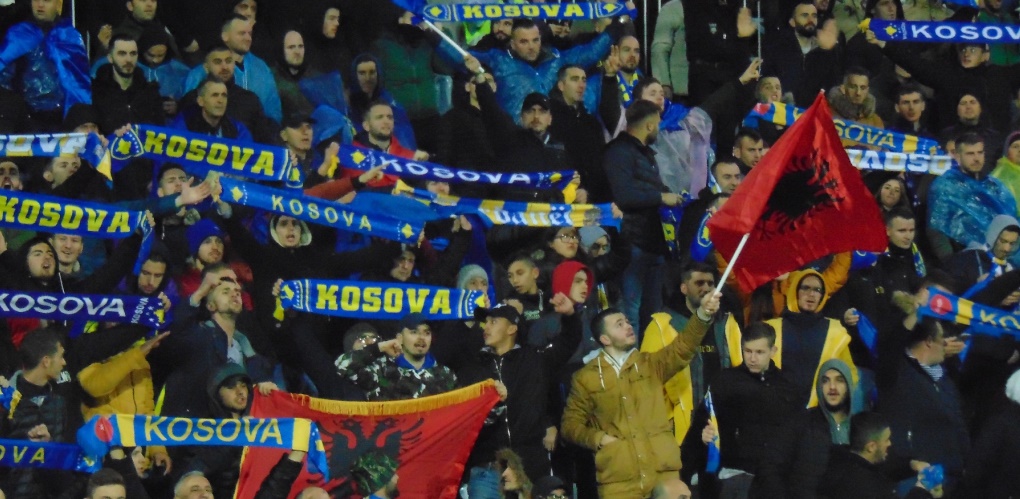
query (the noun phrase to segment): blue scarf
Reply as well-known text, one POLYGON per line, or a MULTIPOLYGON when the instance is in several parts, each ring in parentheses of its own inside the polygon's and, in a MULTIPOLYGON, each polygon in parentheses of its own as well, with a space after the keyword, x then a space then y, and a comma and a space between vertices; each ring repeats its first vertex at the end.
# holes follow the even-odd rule
POLYGON ((418 221, 406 222, 388 214, 363 211, 358 211, 347 205, 293 193, 289 191, 267 187, 247 182, 221 177, 219 181, 223 189, 222 199, 230 203, 252 207, 287 216, 308 222, 334 228, 388 239, 410 244, 414 244, 424 229, 424 224, 418 221))
POLYGON ((711 215, 707 212, 702 219, 695 237, 690 248, 690 254, 693 261, 703 262, 714 248, 713 244, 709 237, 709 231, 707 224, 710 219, 711 215))
POLYGON ((623 3, 602 3, 592 2, 525 4, 466 4, 424 5, 424 1, 404 0, 395 0, 394 3, 415 14, 422 15, 427 19, 434 22, 466 22, 496 20, 509 18, 551 19, 574 20, 595 19, 629 15, 633 17, 635 13, 629 11, 623 3))
POLYGON ((54 157, 68 155, 79 154, 86 160, 95 167, 99 165, 104 152, 98 135, 94 134, 74 133, 58 133, 56 134, 15 135, 0 135, 0 156, 13 157, 54 157))
POLYGON ((630 106, 633 102, 633 91, 635 83, 640 79, 641 75, 640 70, 636 70, 631 79, 628 79, 622 71, 617 72, 616 78, 621 94, 622 105, 626 108, 630 106))
POLYGON ((947 155, 932 155, 921 153, 907 153, 854 149, 846 150, 852 164, 860 170, 872 170, 910 173, 915 174, 924 174, 941 175, 952 168, 955 163, 952 157, 947 155))
POLYGON ((872 19, 869 25, 869 29, 874 32, 877 39, 885 41, 910 42, 952 43, 993 44, 1013 44, 1020 43, 1020 25, 937 21, 891 21, 872 19))
POLYGON ((410 313, 421 313, 431 320, 472 319, 476 307, 482 306, 485 294, 481 291, 477 291, 398 283, 384 283, 357 281, 314 280, 313 279, 285 281, 281 287, 280 297, 282 308, 329 316, 386 320, 398 320, 410 313))
POLYGON ((87 457, 79 446, 74 444, 33 442, 28 440, 15 440, 1 439, 0 444, 0 467, 7 468, 35 468, 65 470, 86 473, 94 473, 102 467, 102 458, 94 459, 87 457))
POLYGON ((0 317, 26 317, 60 321, 76 321, 85 320, 137 324, 153 329, 160 329, 163 325, 163 304, 158 298, 134 296, 94 295, 26 292, 22 291, 0 290, 0 317))
POLYGON ((398 187, 398 191, 408 193, 418 199, 427 201, 430 208, 442 218, 458 215, 476 214, 488 228, 497 225, 539 227, 562 227, 613 226, 619 228, 621 220, 613 217, 611 204, 592 205, 588 204, 566 204, 532 203, 495 200, 484 200, 434 194, 424 190, 398 187))
MULTIPOLYGON (((841 139, 850 140, 866 145, 878 147, 889 151, 906 153, 925 152, 933 154, 941 154, 942 152, 937 142, 927 138, 895 132, 834 117, 834 123, 841 139)), ((806 110, 777 102, 767 104, 759 104, 755 106, 745 119, 744 125, 756 127, 756 118, 779 125, 786 126, 792 125, 806 110)))
POLYGON ((96 415, 77 431, 78 443, 87 455, 99 460, 114 446, 128 447, 157 445, 166 446, 220 446, 243 447, 254 446, 303 451, 307 453, 309 472, 322 474, 325 481, 329 481, 327 458, 317 425, 308 419, 288 418, 195 419, 146 415, 122 415, 104 416, 96 415))
POLYGON ((140 157, 180 164, 188 171, 204 176, 205 172, 214 171, 261 181, 297 181, 301 173, 299 167, 292 165, 290 152, 285 148, 210 136, 187 131, 146 125, 136 125, 121 137, 114 137, 109 146, 115 162, 140 157))
POLYGON ((54 63, 65 94, 64 110, 65 114, 75 103, 92 104, 88 57, 82 36, 74 27, 69 19, 59 18, 52 29, 45 34, 40 27, 33 22, 22 22, 11 27, 5 37, 6 44, 0 54, 0 70, 4 70, 20 58, 34 50, 41 44, 45 42, 44 50, 47 57, 54 63))
POLYGON ((144 212, 123 210, 114 206, 43 195, 12 191, 1 191, 0 196, 0 226, 31 231, 78 235, 86 237, 113 238, 128 238, 140 227, 144 235, 140 253, 133 272, 137 274, 148 255, 152 244, 152 230, 146 220, 144 212))
POLYGON ((569 170, 563 171, 532 173, 491 173, 463 170, 427 162, 417 162, 370 149, 347 145, 342 145, 338 156, 340 163, 346 167, 366 171, 384 164, 384 173, 403 178, 411 178, 452 183, 464 183, 498 185, 537 189, 563 189, 572 180, 574 172, 569 170))
POLYGON ((675 206, 660 206, 659 211, 664 238, 671 255, 674 259, 679 260, 683 259, 686 253, 682 247, 681 249, 677 238, 679 231, 685 206, 682 204, 675 206))

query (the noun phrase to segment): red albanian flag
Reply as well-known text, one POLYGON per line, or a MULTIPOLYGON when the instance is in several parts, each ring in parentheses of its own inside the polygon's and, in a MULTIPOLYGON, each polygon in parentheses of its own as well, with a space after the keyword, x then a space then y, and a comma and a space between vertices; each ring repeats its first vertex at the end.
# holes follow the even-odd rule
MULTIPOLYGON (((401 499, 455 499, 469 454, 486 417, 499 400, 493 381, 487 381, 443 394, 404 401, 384 402, 349 402, 320 399, 277 391, 268 396, 255 395, 251 415, 256 418, 289 417, 309 418, 317 424, 327 454, 331 481, 324 483, 320 474, 310 474, 304 466, 287 497, 292 498, 309 485, 322 487, 333 497, 369 497, 373 491, 359 491, 351 476, 351 468, 361 456, 383 454, 397 461, 398 486, 401 499)), ((252 499, 273 467, 287 451, 260 447, 248 447, 243 458, 238 486, 235 497, 239 499, 252 499)))
POLYGON ((774 145, 745 179, 721 209, 708 222, 710 238, 721 255, 730 261, 742 237, 749 233, 749 238, 732 271, 744 291, 748 292, 773 279, 826 255, 853 250, 883 252, 888 244, 880 211, 873 196, 866 188, 857 169, 852 166, 834 126, 832 115, 823 93, 819 93, 814 103, 774 145))

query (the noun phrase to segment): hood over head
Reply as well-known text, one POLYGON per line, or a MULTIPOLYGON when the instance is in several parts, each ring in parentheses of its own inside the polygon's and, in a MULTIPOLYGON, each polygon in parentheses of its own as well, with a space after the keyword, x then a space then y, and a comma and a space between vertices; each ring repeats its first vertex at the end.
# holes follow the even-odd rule
POLYGON ((215 417, 220 418, 230 417, 231 411, 221 404, 219 393, 219 388, 229 381, 237 377, 242 377, 248 386, 249 392, 246 406, 244 413, 249 413, 253 399, 253 392, 254 384, 252 379, 248 374, 244 366, 228 362, 214 371, 210 377, 206 387, 212 413, 215 417))
POLYGON ((1015 227, 1020 231, 1020 221, 1009 215, 1000 214, 993 217, 985 233, 985 241, 989 249, 993 247, 1002 231, 1010 227, 1015 227))
POLYGON ((796 313, 800 313, 797 297, 798 290, 800 283, 805 277, 810 276, 818 277, 822 284, 824 290, 816 312, 821 312, 829 298, 829 290, 825 289, 826 285, 821 273, 813 269, 808 269, 804 270, 800 270, 790 273, 788 279, 789 285, 786 291, 786 306, 789 311, 796 313))
MULTIPOLYGON (((299 247, 304 247, 310 245, 312 240, 312 235, 309 227, 306 222, 302 220, 298 220, 302 230, 299 242, 299 247)), ((276 230, 276 227, 281 215, 275 215, 270 219, 270 223, 269 225, 271 238, 276 244, 282 247, 279 237, 276 230)))
POLYGON ((591 297, 595 282, 593 273, 586 265, 574 260, 566 260, 555 267, 552 276, 552 294, 562 293, 569 297, 574 277, 579 271, 583 271, 587 274, 588 293, 588 297, 591 297))

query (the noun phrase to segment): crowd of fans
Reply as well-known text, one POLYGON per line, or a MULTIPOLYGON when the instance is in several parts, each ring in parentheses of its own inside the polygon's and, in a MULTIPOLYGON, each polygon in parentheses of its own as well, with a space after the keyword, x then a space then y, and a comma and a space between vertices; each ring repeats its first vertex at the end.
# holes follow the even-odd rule
MULTIPOLYGON (((1020 345, 1015 337, 982 335, 917 314, 932 287, 1011 313, 1020 305, 1020 210, 1020 48, 1015 45, 884 43, 858 25, 864 18, 1019 24, 1013 2, 985 0, 978 9, 928 0, 669 0, 649 20, 651 47, 642 47, 631 17, 581 21, 510 19, 441 25, 469 54, 463 55, 390 0, 78 0, 73 23, 68 0, 0 0, 0 135, 84 132, 110 137, 140 123, 286 148, 303 173, 305 195, 346 203, 360 192, 391 193, 399 179, 379 168, 363 171, 335 166, 340 144, 352 144, 412 160, 488 172, 578 172, 564 191, 402 179, 413 187, 470 198, 552 203, 613 203, 620 227, 485 227, 476 216, 428 223, 421 244, 408 246, 223 203, 217 181, 174 163, 135 158, 108 179, 80 156, 0 158, 0 188, 148 210, 158 240, 136 274, 132 268, 142 235, 120 241, 0 228, 0 289, 59 293, 126 294, 161 298, 167 310, 167 330, 153 336, 141 326, 5 317, 0 324, 0 375, 18 394, 0 422, 0 438, 74 443, 76 429, 92 415, 137 414, 222 418, 248 417, 254 392, 282 390, 336 400, 383 401, 425 397, 493 378, 501 399, 478 436, 464 473, 462 496, 476 498, 653 497, 1003 498, 1020 496, 1020 345), (808 105, 823 91, 835 117, 937 141, 956 162, 944 175, 871 171, 861 173, 883 213, 889 248, 882 253, 834 253, 748 293, 733 282, 714 292, 726 259, 713 250, 704 222, 726 203, 787 127, 745 117, 756 104, 808 105), (398 321, 348 319, 277 310, 280 281, 308 278, 434 285, 486 292, 492 302, 472 319, 440 322, 413 313, 398 321), (680 205, 686 207, 670 253, 659 208, 680 205), (866 323, 878 330, 874 345, 860 330, 866 323)), ((241 447, 116 447, 95 475, 27 468, 2 469, 0 496, 15 498, 231 498, 239 477, 241 447)), ((351 470, 359 491, 393 499, 399 488, 395 460, 351 470)), ((295 450, 283 458, 259 490, 259 498, 286 497, 305 455, 295 450)), ((330 497, 323 489, 309 486, 300 498, 330 497)), ((876 148, 846 140, 846 148, 876 148)))

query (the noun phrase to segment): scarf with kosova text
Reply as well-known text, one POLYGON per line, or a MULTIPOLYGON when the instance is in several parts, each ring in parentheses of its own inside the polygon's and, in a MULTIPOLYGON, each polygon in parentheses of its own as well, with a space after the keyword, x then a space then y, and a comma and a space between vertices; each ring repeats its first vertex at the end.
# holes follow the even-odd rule
POLYGON ((287 281, 281 286, 280 297, 282 307, 308 313, 333 316, 385 320, 398 320, 410 313, 420 313, 433 320, 469 319, 473 317, 475 307, 484 306, 485 293, 481 291, 476 291, 401 283, 304 279, 287 281))
POLYGON ((101 459, 94 459, 86 456, 78 445, 64 443, 36 442, 28 440, 16 440, 0 439, 0 468, 35 468, 65 470, 86 473, 93 473, 99 470, 102 464, 101 459))
POLYGON ((433 22, 459 22, 486 21, 513 18, 578 20, 607 18, 625 15, 633 15, 623 3, 579 2, 575 3, 495 4, 460 3, 440 5, 436 4, 426 6, 424 1, 406 0, 398 0, 397 5, 406 4, 405 9, 420 15, 433 22))
POLYGON ((152 329, 158 329, 163 326, 163 305, 160 298, 123 295, 99 295, 44 293, 7 290, 0 290, 0 317, 24 317, 60 321, 74 321, 85 320, 137 324, 152 329))
POLYGON ((124 210, 115 206, 50 196, 8 190, 0 192, 0 227, 5 227, 40 232, 112 239, 127 238, 140 228, 143 235, 141 250, 135 265, 135 273, 140 272, 141 265, 149 255, 153 238, 153 232, 146 219, 145 212, 124 210))
POLYGON ((959 43, 980 44, 1015 44, 1020 43, 1020 25, 959 22, 935 21, 892 21, 872 19, 868 26, 878 40, 902 42, 959 43))
POLYGON ((315 423, 307 419, 287 418, 198 419, 145 415, 120 415, 107 416, 96 415, 77 431, 78 443, 87 455, 99 460, 114 446, 126 447, 159 445, 164 446, 195 446, 266 447, 307 452, 308 471, 322 474, 327 481, 329 470, 324 446, 315 423))

